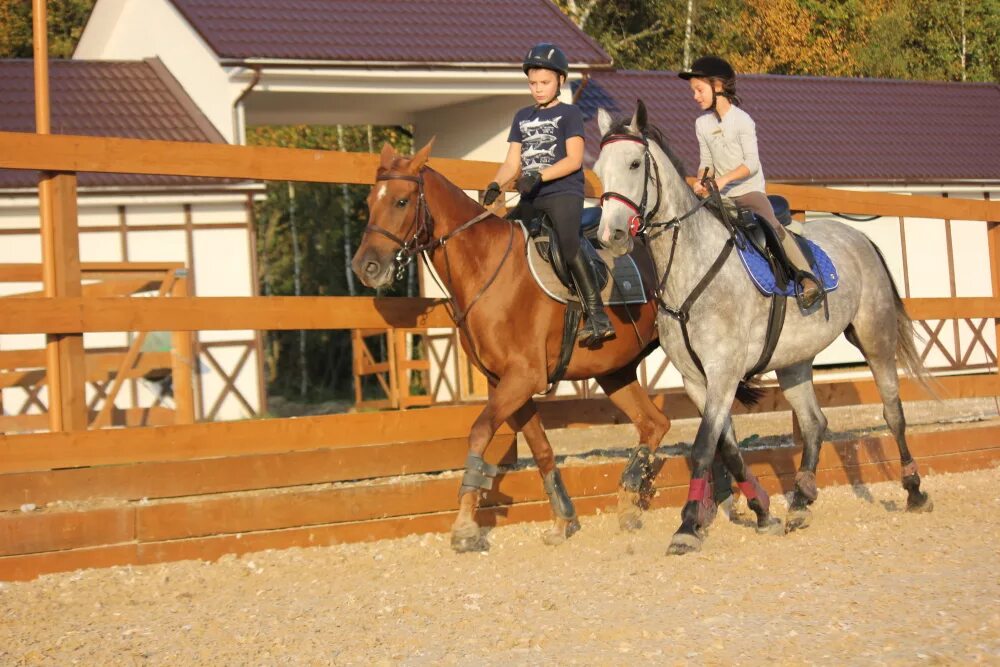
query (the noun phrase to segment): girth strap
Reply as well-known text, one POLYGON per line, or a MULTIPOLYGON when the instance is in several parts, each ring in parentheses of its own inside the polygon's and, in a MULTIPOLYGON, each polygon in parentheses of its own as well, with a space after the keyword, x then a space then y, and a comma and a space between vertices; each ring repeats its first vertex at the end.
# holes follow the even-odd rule
POLYGON ((581 318, 582 312, 581 306, 574 302, 569 302, 564 315, 564 327, 560 352, 556 366, 548 380, 549 386, 545 393, 550 394, 562 379, 566 372, 576 345, 577 332, 581 318))
POLYGON ((773 294, 771 300, 768 324, 763 348, 757 363, 744 375, 744 380, 748 381, 765 369, 770 361, 778 342, 784 324, 787 298, 783 295, 773 294))

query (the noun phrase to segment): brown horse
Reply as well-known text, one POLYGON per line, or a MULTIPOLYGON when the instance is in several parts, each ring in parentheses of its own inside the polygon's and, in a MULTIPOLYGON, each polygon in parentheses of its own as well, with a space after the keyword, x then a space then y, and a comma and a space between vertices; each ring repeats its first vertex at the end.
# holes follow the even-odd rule
MULTIPOLYGON (((488 401, 470 431, 468 460, 459 493, 459 512, 452 529, 452 547, 457 551, 480 550, 489 547, 475 518, 482 490, 491 488, 497 468, 483 461, 483 454, 497 429, 506 421, 516 431, 524 434, 542 478, 554 515, 554 523, 544 536, 546 543, 559 544, 579 528, 575 510, 562 481, 532 396, 546 389, 559 356, 563 336, 565 305, 547 296, 533 279, 526 257, 526 240, 518 224, 490 213, 436 171, 426 165, 433 140, 410 159, 398 156, 388 144, 383 147, 376 183, 368 197, 369 223, 351 266, 364 285, 375 288, 391 285, 403 264, 421 253, 432 263, 450 297, 451 313, 460 331, 463 348, 489 379, 488 401)), ((652 467, 649 453, 655 450, 670 427, 670 420, 655 406, 636 380, 636 368, 656 339, 654 302, 651 297, 645 305, 608 308, 617 336, 593 349, 577 345, 563 379, 595 378, 614 404, 633 421, 647 456, 632 459, 624 472, 620 512, 627 517, 638 516, 631 508, 652 467)))

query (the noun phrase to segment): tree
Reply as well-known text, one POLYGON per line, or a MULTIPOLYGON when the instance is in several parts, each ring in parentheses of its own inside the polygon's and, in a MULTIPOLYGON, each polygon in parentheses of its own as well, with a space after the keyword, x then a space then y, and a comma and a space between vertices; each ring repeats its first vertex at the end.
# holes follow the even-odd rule
MULTIPOLYGON (((94 4, 95 0, 48 0, 47 7, 49 56, 57 58, 67 58, 71 56, 81 35, 94 4)), ((32 4, 24 0, 0 0, 0 58, 29 58, 33 56, 32 4)))
POLYGON ((731 35, 729 59, 738 71, 782 74, 827 75, 841 76, 853 74, 858 68, 850 47, 851 24, 843 13, 846 5, 854 2, 832 3, 833 10, 820 17, 804 5, 812 4, 807 0, 746 0, 745 7, 736 20, 727 24, 731 35))
MULTIPOLYGON (((366 197, 369 187, 332 184, 270 182, 267 186, 264 199, 255 205, 259 279, 264 295, 346 296, 351 293, 348 276, 351 249, 357 247, 367 223, 366 197)), ((349 393, 352 385, 351 340, 347 331, 275 331, 268 333, 265 355, 269 392, 299 399, 305 390, 306 398, 320 400, 349 393)), ((338 149, 365 152, 389 142, 402 154, 412 153, 411 133, 399 127, 371 128, 371 141, 368 126, 298 126, 265 126, 249 128, 247 144, 317 149, 338 149)), ((387 293, 406 294, 409 286, 405 282, 387 293)), ((374 292, 358 286, 357 292, 370 295, 374 292)))

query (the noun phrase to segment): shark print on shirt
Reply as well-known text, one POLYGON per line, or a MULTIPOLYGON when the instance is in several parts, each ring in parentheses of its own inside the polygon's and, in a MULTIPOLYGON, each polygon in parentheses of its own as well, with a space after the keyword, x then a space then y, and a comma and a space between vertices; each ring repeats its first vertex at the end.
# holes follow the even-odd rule
MULTIPOLYGON (((540 171, 566 158, 566 142, 569 137, 583 136, 583 123, 581 111, 574 105, 560 103, 553 107, 544 109, 529 107, 520 110, 514 117, 508 139, 521 145, 521 172, 526 173, 540 171)), ((581 170, 565 177, 543 183, 535 198, 561 193, 583 195, 583 174, 581 170)))

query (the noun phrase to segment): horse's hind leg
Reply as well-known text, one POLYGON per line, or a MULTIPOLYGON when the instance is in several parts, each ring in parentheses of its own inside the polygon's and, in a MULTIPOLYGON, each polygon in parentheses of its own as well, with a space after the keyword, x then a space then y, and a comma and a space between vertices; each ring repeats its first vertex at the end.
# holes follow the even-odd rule
POLYGON ((537 465, 553 512, 553 524, 543 535, 543 540, 546 544, 557 545, 563 542, 580 528, 575 509, 562 480, 560 473, 555 463, 554 453, 542 426, 535 402, 531 398, 507 421, 514 430, 523 433, 537 465))
POLYGON ((827 419, 822 412, 815 394, 813 379, 812 359, 777 371, 777 378, 786 399, 790 404, 799 424, 804 444, 802 459, 795 480, 793 496, 786 519, 786 530, 790 531, 806 527, 810 523, 811 513, 809 506, 818 498, 818 492, 815 475, 821 444, 827 428, 827 419))
POLYGON ((872 332, 859 321, 845 331, 845 338, 862 351, 868 362, 883 403, 883 416, 897 444, 901 458, 902 474, 902 486, 908 492, 907 511, 928 512, 933 509, 933 504, 928 495, 920 490, 920 478, 917 465, 908 448, 905 436, 906 423, 899 394, 899 383, 896 362, 896 343, 895 336, 885 335, 889 332, 896 333, 895 328, 885 330, 879 334, 872 332))
POLYGON ((670 427, 670 420, 652 403, 647 392, 638 383, 635 371, 637 365, 633 364, 612 374, 597 378, 598 383, 611 400, 632 422, 638 433, 639 440, 623 470, 618 492, 618 513, 619 525, 622 530, 631 531, 641 527, 641 514, 652 494, 652 481, 658 471, 654 454, 670 427))
MULTIPOLYGON (((713 466, 713 478, 715 482, 715 499, 719 504, 723 503, 727 495, 731 497, 730 482, 726 470, 732 475, 746 498, 748 506, 757 516, 757 532, 774 534, 783 532, 781 520, 769 513, 770 506, 769 495, 746 466, 739 448, 734 427, 730 416, 728 424, 723 432, 718 445, 719 456, 713 466), (717 464, 720 458, 725 467, 721 470, 717 464)), ((705 408, 705 387, 699 383, 685 379, 685 390, 700 412, 705 408)))

